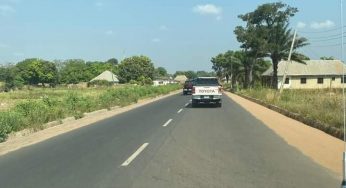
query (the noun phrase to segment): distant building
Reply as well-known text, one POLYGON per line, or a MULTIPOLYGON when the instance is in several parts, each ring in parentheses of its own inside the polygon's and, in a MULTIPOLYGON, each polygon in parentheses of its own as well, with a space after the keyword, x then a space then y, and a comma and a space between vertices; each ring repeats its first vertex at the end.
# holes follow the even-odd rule
MULTIPOLYGON (((285 83, 284 84, 284 89, 312 89, 335 88, 339 88, 343 87, 344 82, 342 78, 343 72, 343 67, 346 73, 346 66, 339 60, 304 60, 305 64, 293 61, 291 63, 287 61, 283 61, 279 62, 278 67, 278 88, 280 88, 282 82, 285 69, 287 63, 289 63, 288 65, 285 83)), ((262 74, 262 83, 269 86, 272 83, 273 67, 271 67, 262 74)))
POLYGON ((170 79, 156 79, 158 80, 154 80, 153 83, 154 86, 166 85, 170 84, 174 84, 179 83, 177 81, 170 79))
POLYGON ((184 75, 178 75, 173 79, 176 81, 182 84, 185 83, 186 79, 187 80, 189 79, 184 75))
POLYGON ((91 80, 90 82, 98 80, 105 80, 109 82, 118 83, 119 83, 118 77, 114 74, 111 72, 107 70, 108 71, 105 71, 96 77, 91 80))

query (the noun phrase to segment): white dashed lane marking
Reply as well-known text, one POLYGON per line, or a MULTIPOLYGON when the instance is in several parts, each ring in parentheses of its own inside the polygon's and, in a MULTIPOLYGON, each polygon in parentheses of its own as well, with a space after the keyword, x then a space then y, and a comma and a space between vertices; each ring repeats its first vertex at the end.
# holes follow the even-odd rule
POLYGON ((127 166, 141 153, 149 144, 150 143, 145 143, 135 151, 124 163, 123 162, 121 166, 127 166))
POLYGON ((174 119, 170 119, 162 126, 165 127, 174 119))

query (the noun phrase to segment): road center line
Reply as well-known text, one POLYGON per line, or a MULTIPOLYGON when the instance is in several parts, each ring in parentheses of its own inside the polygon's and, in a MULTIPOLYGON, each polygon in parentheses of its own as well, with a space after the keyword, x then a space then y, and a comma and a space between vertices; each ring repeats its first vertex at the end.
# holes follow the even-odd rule
POLYGON ((172 120, 173 119, 169 119, 163 126, 164 127, 166 127, 172 120))
POLYGON ((149 144, 150 143, 145 143, 135 151, 124 163, 123 162, 121 166, 127 166, 141 153, 149 144))
POLYGON ((180 109, 177 113, 179 114, 183 109, 180 109))
POLYGON ((190 104, 188 103, 186 103, 185 106, 186 107, 190 104))

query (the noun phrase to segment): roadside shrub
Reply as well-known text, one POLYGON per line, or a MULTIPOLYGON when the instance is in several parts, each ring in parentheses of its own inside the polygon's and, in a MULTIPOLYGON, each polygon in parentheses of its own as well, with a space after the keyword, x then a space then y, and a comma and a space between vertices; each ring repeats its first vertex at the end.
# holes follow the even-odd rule
POLYGON ((94 99, 90 97, 86 97, 80 96, 76 93, 75 92, 72 92, 68 93, 67 97, 64 101, 64 104, 65 102, 68 110, 69 110, 69 114, 73 115, 74 117, 78 119, 83 117, 83 113, 92 111, 95 109, 97 109, 97 104, 94 99))
POLYGON ((87 83, 87 87, 102 86, 108 87, 113 85, 113 83, 106 80, 95 80, 91 82, 89 82, 87 83))
POLYGON ((7 135, 13 131, 16 131, 21 130, 21 129, 23 125, 23 116, 20 114, 16 112, 12 111, 7 111, 5 112, 0 112, 0 142, 3 142, 7 137, 7 135))
POLYGON ((49 120, 54 119, 49 117, 50 113, 48 112, 50 111, 48 107, 41 101, 28 101, 17 104, 16 107, 15 105, 14 111, 19 113, 24 117, 24 121, 25 127, 30 127, 36 129, 40 129, 42 124, 49 122, 49 120))

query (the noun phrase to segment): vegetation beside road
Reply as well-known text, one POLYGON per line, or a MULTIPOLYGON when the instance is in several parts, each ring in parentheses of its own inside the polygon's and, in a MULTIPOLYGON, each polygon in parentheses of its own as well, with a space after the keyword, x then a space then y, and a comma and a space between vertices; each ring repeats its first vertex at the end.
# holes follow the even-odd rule
POLYGON ((36 130, 44 129, 44 124, 55 120, 60 120, 67 117, 72 116, 79 118, 83 117, 83 113, 89 112, 102 109, 109 109, 114 106, 125 106, 136 102, 140 99, 166 94, 172 91, 179 89, 182 86, 174 84, 175 85, 157 86, 138 86, 128 85, 110 88, 86 89, 43 89, 41 88, 28 91, 17 91, 9 93, 0 93, 0 100, 5 101, 11 101, 13 106, 0 112, 0 142, 4 141, 7 137, 9 133, 18 131, 29 128, 36 130))
POLYGON ((305 117, 310 118, 330 126, 340 129, 342 129, 343 125, 343 107, 341 102, 342 100, 342 90, 338 89, 328 90, 284 90, 279 99, 275 97, 277 90, 261 88, 259 89, 252 89, 242 90, 237 93, 239 93, 262 101, 279 107, 287 110, 294 113, 297 113, 305 117))

